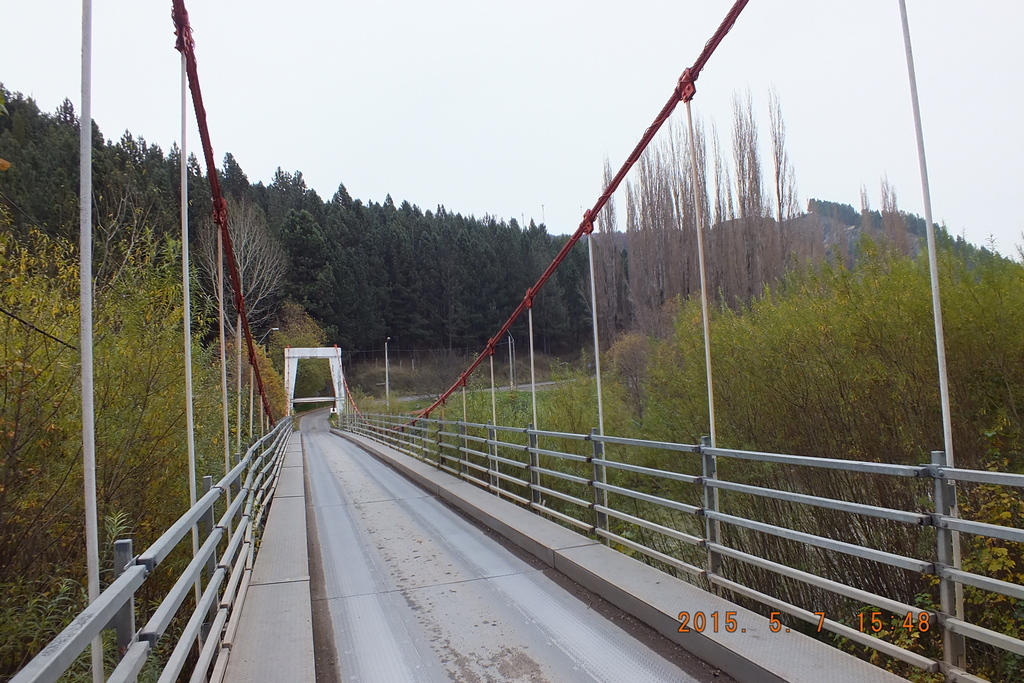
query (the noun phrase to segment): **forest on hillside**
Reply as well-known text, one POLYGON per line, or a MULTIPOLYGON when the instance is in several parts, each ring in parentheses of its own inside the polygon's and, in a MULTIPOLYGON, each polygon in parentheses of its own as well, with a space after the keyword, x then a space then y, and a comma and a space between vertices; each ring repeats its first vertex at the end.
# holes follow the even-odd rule
MULTIPOLYGON (((342 184, 331 198, 324 199, 306 185, 301 172, 277 171, 269 184, 251 183, 231 153, 226 153, 220 172, 247 297, 257 335, 273 326, 276 309, 283 300, 296 302, 324 327, 327 343, 340 345, 347 354, 382 347, 386 336, 400 349, 459 349, 482 346, 567 239, 549 234, 543 225, 465 216, 441 206, 425 211, 404 201, 396 206, 389 195, 381 204, 353 199, 342 184)), ((42 113, 31 99, 6 91, 8 116, 0 117, 0 154, 12 164, 0 178, 0 201, 8 206, 18 235, 33 225, 49 236, 77 239, 77 119, 68 100, 53 114, 42 113)), ((106 141, 94 123, 94 174, 99 261, 131 219, 160 237, 178 235, 180 154, 175 146, 167 152, 127 132, 117 141, 106 141)), ((538 297, 535 316, 543 348, 564 353, 580 345, 589 326, 583 299, 585 256, 577 251, 538 297)), ((195 156, 189 156, 190 241, 198 247, 201 278, 208 292, 213 255, 209 186, 195 156)))
MULTIPOLYGON (((219 168, 252 322, 257 336, 274 327, 281 302, 290 299, 324 327, 326 343, 342 346, 347 363, 379 350, 390 336, 392 351, 455 350, 468 355, 481 349, 568 237, 549 234, 544 225, 464 215, 441 206, 428 210, 386 197, 382 203, 351 198, 342 183, 328 200, 306 186, 301 172, 277 171, 269 183, 251 182, 230 151, 219 168)), ((714 126, 697 126, 701 203, 711 226, 708 232, 709 289, 718 300, 734 307, 758 295, 795 265, 840 259, 851 266, 860 234, 886 239, 906 253, 917 253, 925 222, 899 210, 894 188, 882 180, 880 212, 870 210, 865 189, 861 209, 810 199, 806 213, 798 205, 794 172, 785 151, 785 127, 777 98, 770 101, 770 161, 762 162, 756 116, 751 99, 737 98, 730 160, 714 126)), ((654 335, 667 328, 661 311, 675 296, 688 297, 698 291, 692 181, 682 130, 672 127, 643 158, 625 187, 626 207, 610 204, 599 218, 595 240, 599 319, 606 342, 635 328, 654 335)), ((77 240, 77 117, 67 99, 53 114, 42 112, 30 98, 3 90, 8 115, 0 117, 0 153, 12 166, 0 176, 0 201, 9 209, 17 236, 34 226, 48 236, 77 240)), ((180 154, 175 146, 166 151, 126 131, 117 141, 107 139, 93 123, 97 261, 100 265, 128 229, 150 231, 157 238, 178 236, 180 154)), ((587 344, 590 321, 586 253, 576 248, 538 295, 535 307, 536 344, 545 354, 570 354, 587 344)), ((197 252, 198 276, 208 295, 213 290, 214 243, 208 183, 197 158, 189 156, 189 238, 197 252)), ((519 323, 512 334, 525 335, 525 323, 519 323)))

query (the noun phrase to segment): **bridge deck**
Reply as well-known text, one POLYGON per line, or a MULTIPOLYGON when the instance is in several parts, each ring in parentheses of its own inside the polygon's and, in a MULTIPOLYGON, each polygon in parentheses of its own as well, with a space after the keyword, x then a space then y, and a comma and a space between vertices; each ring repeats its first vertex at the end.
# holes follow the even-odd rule
POLYGON ((340 677, 347 681, 399 683, 403 681, 669 681, 730 680, 616 610, 604 616, 590 605, 601 600, 567 581, 543 563, 511 549, 355 445, 329 433, 323 414, 303 418, 303 438, 324 573, 323 595, 314 586, 314 600, 323 599, 329 612, 340 677))
POLYGON ((303 499, 296 433, 279 485, 228 669, 228 681, 300 681, 313 679, 311 636, 316 638, 316 679, 383 683, 459 681, 711 681, 727 683, 735 679, 698 658, 714 663, 740 680, 761 683, 894 683, 905 680, 797 632, 771 633, 765 618, 657 570, 379 444, 357 437, 340 438, 328 429, 326 410, 303 417, 301 439, 309 498, 303 499), (679 611, 734 614, 743 632, 677 633, 679 611), (449 504, 487 527, 487 531, 451 508, 449 504), (307 526, 310 554, 306 564, 307 526))

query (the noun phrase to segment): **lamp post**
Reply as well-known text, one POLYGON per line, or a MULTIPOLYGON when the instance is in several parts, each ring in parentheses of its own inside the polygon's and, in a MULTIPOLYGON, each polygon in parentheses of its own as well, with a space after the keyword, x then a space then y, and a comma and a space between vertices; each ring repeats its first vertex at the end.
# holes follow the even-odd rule
POLYGON ((385 341, 385 375, 386 401, 389 414, 391 409, 390 392, 389 369, 388 344, 390 340, 390 336, 388 336, 385 341))
POLYGON ((263 342, 271 332, 278 331, 281 329, 278 327, 273 327, 268 330, 260 339, 257 343, 258 345, 262 345, 263 342))
MULTIPOLYGON (((255 380, 254 373, 254 366, 250 365, 250 395, 249 418, 249 434, 251 440, 252 439, 254 418, 254 384, 255 380)), ((267 331, 256 344, 262 346, 263 342, 271 332, 280 330, 280 327, 274 327, 267 331)))

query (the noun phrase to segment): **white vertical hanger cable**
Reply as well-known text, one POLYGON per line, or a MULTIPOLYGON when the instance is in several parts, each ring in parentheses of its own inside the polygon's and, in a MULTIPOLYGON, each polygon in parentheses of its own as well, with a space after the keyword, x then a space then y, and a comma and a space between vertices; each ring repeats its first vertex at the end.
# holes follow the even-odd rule
MULTIPOLYGON (((88 599, 92 604, 100 595, 98 524, 96 477, 94 379, 93 354, 92 223, 92 150, 91 85, 92 19, 92 0, 83 0, 82 12, 80 147, 80 346, 83 456, 83 476, 86 540, 88 599)), ((94 683, 102 682, 104 677, 102 636, 98 636, 92 643, 91 662, 94 683)))
MULTIPOLYGON (((899 0, 916 136, 924 205, 934 327, 935 335, 946 467, 955 467, 950 400, 944 332, 941 304, 936 241, 932 213, 930 190, 926 159, 916 76, 905 0, 899 0)), ((956 617, 963 617, 963 585, 956 582, 956 617)), ((954 531, 953 537, 955 568, 960 569, 960 534, 954 531)), ((950 515, 958 518, 958 507, 954 500, 950 515)))
POLYGON ((686 100, 686 105, 691 163, 694 208, 696 220, 699 272, 701 288, 702 322, 704 341, 709 417, 709 435, 712 448, 717 446, 712 367, 710 340, 709 312, 705 262, 703 202, 701 200, 701 190, 699 181, 696 146, 690 101, 686 100))
MULTIPOLYGON (((219 359, 220 359, 224 455, 225 475, 231 470, 230 455, 230 430, 226 362, 226 343, 224 297, 224 277, 223 262, 224 258, 223 237, 221 231, 217 229, 217 292, 220 348, 219 359)), ((231 500, 230 486, 226 492, 227 505, 231 500)))
POLYGON ((236 456, 236 460, 240 461, 243 452, 242 439, 242 320, 239 313, 236 318, 236 402, 236 433, 235 438, 236 456))
POLYGON ((514 339, 510 332, 508 336, 509 342, 509 392, 513 391, 515 388, 514 373, 515 369, 514 348, 514 339))
POLYGON ((532 313, 533 302, 531 300, 528 310, 528 318, 530 349, 531 394, 532 400, 533 429, 539 429, 537 413, 535 363, 534 352, 533 318, 532 313))
POLYGON ((600 360, 600 354, 595 276, 593 245, 595 233, 592 231, 587 237, 590 275, 590 285, 593 333, 595 370, 599 434, 603 436, 604 432, 602 386, 600 360))
MULTIPOLYGON (((187 128, 187 80, 185 56, 181 54, 181 121, 180 174, 182 261, 184 354, 185 370, 186 427, 190 508, 197 503, 194 421, 194 408, 192 362, 191 312, 190 301, 190 258, 188 224, 188 181, 186 140, 187 128)), ((192 525, 192 543, 193 557, 199 552, 199 534, 198 525, 192 525)), ((195 598, 198 604, 201 594, 201 584, 198 579, 195 584, 195 598)))
POLYGON ((491 391, 492 415, 492 424, 497 424, 496 413, 496 395, 494 369, 494 362, 493 351, 490 356, 490 369, 491 391))
POLYGON ((249 421, 248 436, 250 441, 253 440, 254 420, 254 385, 255 381, 254 370, 254 365, 250 365, 249 392, 249 421))

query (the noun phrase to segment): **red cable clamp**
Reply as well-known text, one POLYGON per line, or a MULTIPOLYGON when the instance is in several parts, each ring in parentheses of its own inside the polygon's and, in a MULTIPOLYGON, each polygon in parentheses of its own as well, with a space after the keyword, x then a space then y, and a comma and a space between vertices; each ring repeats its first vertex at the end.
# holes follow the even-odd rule
POLYGON ((214 221, 220 226, 227 226, 227 207, 225 199, 220 195, 213 200, 213 205, 212 212, 214 221))
POLYGON ((695 78, 691 78, 691 69, 687 68, 680 77, 679 82, 680 101, 685 102, 689 102, 694 97, 696 90, 694 83, 695 78))
POLYGON ((591 215, 591 209, 587 209, 584 214, 582 230, 584 234, 589 235, 593 232, 594 228, 593 221, 591 215))

